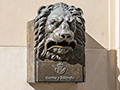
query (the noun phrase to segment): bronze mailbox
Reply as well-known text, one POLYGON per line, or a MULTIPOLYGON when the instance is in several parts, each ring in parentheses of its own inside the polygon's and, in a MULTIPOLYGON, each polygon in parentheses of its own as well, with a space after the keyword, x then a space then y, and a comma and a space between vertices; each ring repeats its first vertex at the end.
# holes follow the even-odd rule
POLYGON ((85 65, 85 25, 85 21, 82 16, 83 14, 82 10, 79 8, 75 8, 74 6, 70 6, 64 3, 57 3, 57 4, 46 6, 39 7, 38 14, 34 20, 35 21, 28 22, 28 42, 27 49, 28 55, 27 53, 28 71, 28 82, 84 82, 85 74, 85 69, 84 71, 85 65))

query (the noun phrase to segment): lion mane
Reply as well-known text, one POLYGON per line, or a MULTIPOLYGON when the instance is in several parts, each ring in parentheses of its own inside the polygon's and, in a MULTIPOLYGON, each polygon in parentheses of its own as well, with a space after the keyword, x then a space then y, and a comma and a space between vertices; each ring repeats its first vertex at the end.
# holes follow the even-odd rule
POLYGON ((45 61, 43 60, 47 58, 45 57, 47 49, 45 48, 45 44, 46 40, 48 37, 48 33, 45 32, 46 24, 49 14, 50 16, 51 11, 53 11, 57 9, 57 8, 61 8, 61 7, 66 10, 70 12, 72 16, 76 18, 76 22, 75 26, 76 32, 74 34, 74 38, 77 42, 77 44, 73 52, 68 55, 70 58, 70 60, 66 61, 71 64, 75 64, 79 63, 83 65, 85 65, 85 48, 84 50, 85 44, 85 21, 82 16, 83 15, 83 11, 79 8, 75 8, 74 6, 70 6, 64 3, 58 3, 56 4, 47 6, 43 6, 39 8, 37 17, 34 20, 34 45, 35 57, 39 59, 45 61))

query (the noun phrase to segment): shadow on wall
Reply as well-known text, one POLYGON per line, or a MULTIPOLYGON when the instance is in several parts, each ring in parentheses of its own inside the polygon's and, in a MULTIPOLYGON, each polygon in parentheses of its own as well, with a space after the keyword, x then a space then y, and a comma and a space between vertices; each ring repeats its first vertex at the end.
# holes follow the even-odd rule
POLYGON ((117 55, 116 57, 117 53, 116 50, 108 50, 106 49, 95 40, 88 34, 86 32, 86 53, 85 51, 86 57, 86 81, 83 83, 76 83, 78 84, 74 83, 30 83, 30 87, 31 86, 36 90, 116 90, 116 82, 118 75, 116 78, 116 73, 117 59, 117 55))

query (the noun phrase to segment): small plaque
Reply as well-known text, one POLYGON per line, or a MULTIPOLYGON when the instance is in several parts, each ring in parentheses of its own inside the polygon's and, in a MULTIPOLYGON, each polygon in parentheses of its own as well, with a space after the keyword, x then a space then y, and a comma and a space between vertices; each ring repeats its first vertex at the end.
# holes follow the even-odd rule
POLYGON ((37 61, 36 66, 37 67, 36 70, 36 82, 83 82, 83 66, 78 64, 74 65, 68 64, 70 63, 62 62, 57 62, 59 61, 53 62, 47 62, 49 61, 45 62, 37 61))

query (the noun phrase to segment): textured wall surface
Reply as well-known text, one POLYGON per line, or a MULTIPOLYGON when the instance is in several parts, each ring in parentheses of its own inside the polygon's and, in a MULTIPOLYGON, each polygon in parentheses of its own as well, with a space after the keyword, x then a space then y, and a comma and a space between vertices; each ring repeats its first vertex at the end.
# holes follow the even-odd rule
POLYGON ((29 85, 27 82, 27 80, 26 75, 27 77, 26 68, 26 47, 1 47, 0 50, 1 63, 0 64, 1 67, 0 72, 0 89, 3 90, 89 90, 91 87, 91 90, 109 90, 108 87, 108 81, 107 74, 108 76, 107 70, 107 66, 108 62, 107 61, 107 57, 108 51, 103 49, 86 49, 86 82, 84 83, 77 83, 79 84, 73 83, 59 83, 53 84, 55 83, 47 84, 33 84, 29 85))
POLYGON ((23 0, 25 1, 17 0, 1 0, 0 6, 0 10, 1 14, 0 17, 0 45, 3 46, 26 46, 26 23, 31 20, 34 19, 37 14, 37 11, 40 6, 45 5, 53 4, 58 2, 62 2, 66 3, 70 5, 74 5, 74 6, 82 8, 86 22, 86 30, 90 36, 91 36, 94 38, 101 44, 106 48, 108 48, 108 11, 108 0, 70 0, 62 0, 64 1, 58 0, 23 0))
MULTIPOLYGON (((0 13, 1 11, 0 18, 0 90, 115 90, 115 68, 116 62, 115 64, 116 57, 115 50, 112 51, 115 53, 110 56, 109 52, 110 52, 108 49, 110 45, 110 33, 109 29, 110 24, 114 26, 114 17, 113 13, 112 13, 113 19, 111 18, 113 22, 110 23, 109 18, 110 14, 109 11, 110 11, 109 2, 115 0, 61 0, 29 0, 1 0, 0 3, 0 13), (71 83, 59 83, 43 84, 45 83, 29 84, 27 82, 27 63, 26 58, 27 52, 26 48, 27 44, 26 42, 27 38, 26 34, 27 28, 27 22, 34 19, 37 14, 37 11, 39 7, 43 5, 47 5, 56 3, 58 2, 62 2, 82 8, 83 12, 84 12, 84 16, 86 23, 85 22, 86 28, 86 82, 84 83, 77 83, 79 84, 71 83)), ((114 11, 114 4, 113 7, 110 12, 114 11)), ((111 26, 113 30, 115 31, 113 26, 111 26)), ((114 42, 114 36, 112 39, 113 39, 114 42)))

